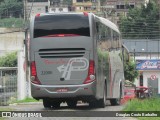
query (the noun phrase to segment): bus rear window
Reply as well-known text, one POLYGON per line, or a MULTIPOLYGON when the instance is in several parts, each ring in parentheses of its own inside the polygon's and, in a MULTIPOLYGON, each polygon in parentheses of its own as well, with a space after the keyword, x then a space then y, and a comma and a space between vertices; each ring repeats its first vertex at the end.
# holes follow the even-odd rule
POLYGON ((51 36, 57 34, 73 34, 83 36, 90 36, 89 23, 89 21, 88 16, 84 16, 83 14, 77 14, 79 15, 73 14, 61 14, 57 15, 47 15, 43 16, 35 17, 34 28, 34 38, 47 36, 51 36))

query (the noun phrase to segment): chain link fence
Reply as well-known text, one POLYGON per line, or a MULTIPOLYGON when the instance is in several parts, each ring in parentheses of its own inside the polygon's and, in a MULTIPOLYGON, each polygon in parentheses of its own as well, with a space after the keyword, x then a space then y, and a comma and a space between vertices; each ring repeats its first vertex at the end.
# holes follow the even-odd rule
POLYGON ((17 67, 9 67, 5 68, 0 68, 0 106, 5 106, 10 104, 8 103, 11 103, 17 100, 17 74, 18 70, 17 72, 17 67))

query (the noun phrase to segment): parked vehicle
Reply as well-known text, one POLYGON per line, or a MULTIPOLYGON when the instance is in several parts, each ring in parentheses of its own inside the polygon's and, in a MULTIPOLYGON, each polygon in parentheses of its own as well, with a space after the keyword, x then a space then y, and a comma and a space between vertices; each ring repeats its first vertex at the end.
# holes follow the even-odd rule
POLYGON ((59 107, 62 102, 67 102, 68 106, 72 107, 76 106, 78 100, 82 101, 87 102, 92 106, 105 107, 107 98, 112 103, 110 104, 115 105, 120 104, 120 101, 123 96, 124 75, 123 68, 123 62, 122 43, 120 33, 117 26, 113 23, 106 19, 95 15, 91 13, 85 13, 51 13, 39 14, 32 18, 30 24, 30 30, 29 53, 30 58, 29 60, 30 64, 31 76, 31 91, 33 98, 38 99, 43 99, 43 104, 45 108, 52 107, 59 107))
POLYGON ((124 92, 124 98, 125 102, 129 100, 131 100, 135 98, 136 98, 135 89, 125 89, 124 92))
POLYGON ((140 86, 138 87, 136 87, 135 94, 136 92, 136 97, 140 99, 148 98, 148 92, 146 92, 148 89, 148 87, 140 86))

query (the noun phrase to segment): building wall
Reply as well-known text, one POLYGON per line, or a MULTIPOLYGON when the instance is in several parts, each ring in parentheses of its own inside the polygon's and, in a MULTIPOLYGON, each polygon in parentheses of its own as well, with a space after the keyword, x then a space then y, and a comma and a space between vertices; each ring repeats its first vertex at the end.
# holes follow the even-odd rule
POLYGON ((100 9, 97 7, 99 4, 99 2, 94 1, 96 2, 92 2, 92 0, 85 0, 77 1, 79 0, 74 0, 72 1, 72 5, 74 8, 75 12, 91 12, 95 13, 100 9))
POLYGON ((5 33, 7 34, 0 34, 0 55, 2 55, 8 52, 15 51, 19 51, 23 49, 23 41, 25 37, 24 36, 24 32, 19 32, 7 33, 6 32, 18 31, 20 29, 5 28, 0 28, 0 33, 5 33))
POLYGON ((31 12, 31 14, 30 16, 35 15, 38 13, 45 13, 49 11, 47 11, 48 7, 48 2, 33 2, 33 6, 32 6, 32 2, 28 2, 27 5, 27 17, 28 17, 31 12), (30 12, 31 8, 32 8, 32 11, 30 12))
POLYGON ((128 5, 134 7, 140 7, 142 3, 143 5, 145 2, 145 0, 106 0, 105 4, 100 6, 103 6, 103 9, 102 7, 101 12, 106 13, 104 17, 106 17, 110 20, 116 24, 120 23, 119 22, 119 16, 127 16, 128 11, 129 9, 125 6, 128 5))
POLYGON ((150 80, 151 75, 155 75, 156 77, 157 79, 158 77, 158 86, 157 84, 158 88, 158 94, 160 94, 160 71, 143 71, 143 82, 144 86, 149 87, 147 81, 149 77, 150 80))
POLYGON ((51 13, 64 12, 68 12, 68 10, 69 12, 68 7, 50 7, 49 10, 50 14, 51 13))

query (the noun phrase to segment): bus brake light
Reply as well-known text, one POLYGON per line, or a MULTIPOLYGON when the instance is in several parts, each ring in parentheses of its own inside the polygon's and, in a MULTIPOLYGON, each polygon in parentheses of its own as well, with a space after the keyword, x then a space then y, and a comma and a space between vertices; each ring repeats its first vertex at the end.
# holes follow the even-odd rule
POLYGON ((41 83, 38 78, 37 76, 36 65, 34 60, 31 64, 31 82, 35 84, 39 84, 40 86, 41 83))
POLYGON ((86 84, 94 81, 95 79, 95 73, 94 68, 95 70, 94 65, 94 61, 92 60, 90 60, 89 65, 88 75, 86 79, 83 84, 86 84))
POLYGON ((39 13, 35 15, 35 17, 39 17, 40 15, 40 13, 39 13))

